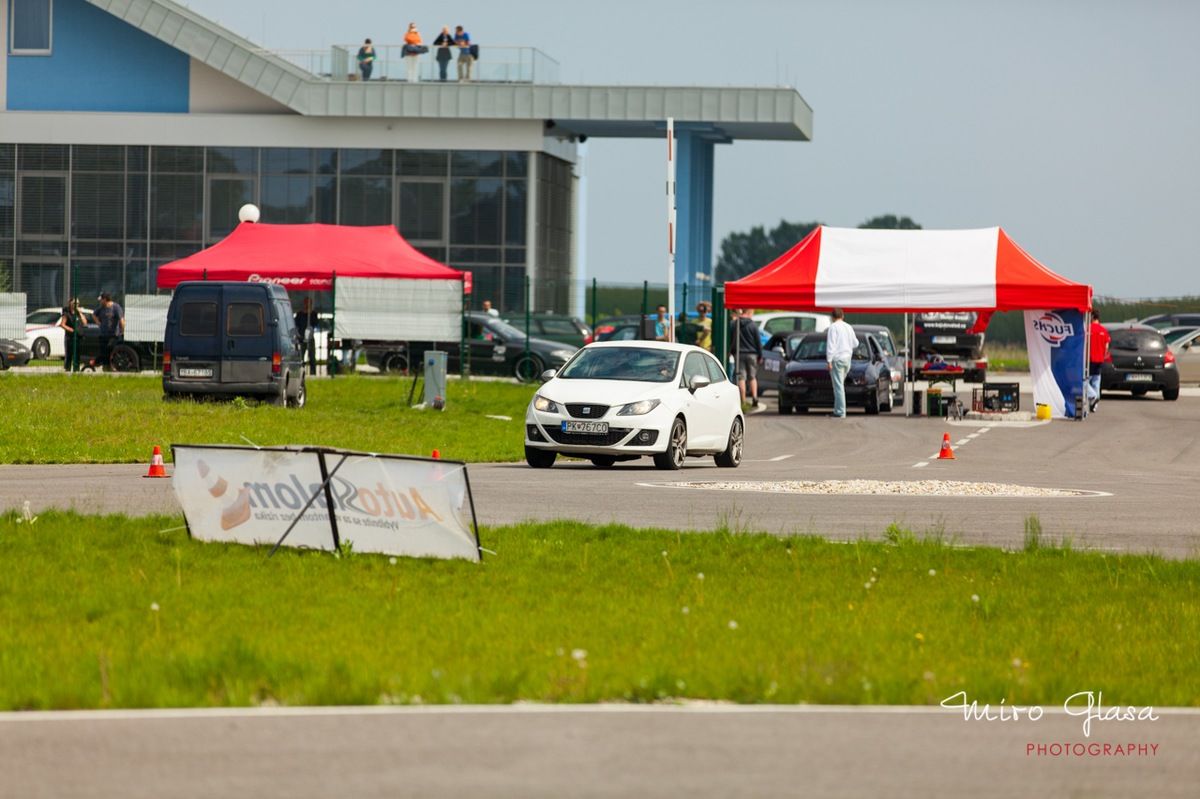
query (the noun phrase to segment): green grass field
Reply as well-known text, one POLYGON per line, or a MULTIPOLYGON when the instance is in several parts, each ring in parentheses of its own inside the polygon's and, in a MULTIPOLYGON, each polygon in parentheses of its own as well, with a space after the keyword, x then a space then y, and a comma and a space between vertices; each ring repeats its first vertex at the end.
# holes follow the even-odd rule
POLYGON ((0 381, 0 463, 110 463, 147 461, 153 444, 165 446, 173 442, 245 444, 247 439, 257 445, 316 444, 376 452, 427 455, 436 447, 444 458, 478 461, 514 461, 523 458, 522 429, 525 408, 535 388, 508 383, 452 380, 448 385, 448 406, 444 412, 409 408, 410 380, 356 375, 309 382, 309 406, 298 411, 245 401, 164 403, 158 377, 6 373, 0 381), (490 415, 512 417, 509 421, 486 418, 490 415))
POLYGON ((1031 548, 1024 552, 955 548, 893 533, 893 543, 834 544, 815 539, 724 533, 699 535, 558 523, 483 530, 484 547, 497 551, 481 564, 285 551, 268 561, 265 549, 193 543, 171 518, 135 519, 48 514, 27 525, 10 512, 0 517, 0 709, 333 704, 648 701, 687 697, 741 702, 936 703, 962 689, 982 702, 1057 704, 1079 690, 1103 691, 1106 704, 1200 705, 1200 562, 1031 548))

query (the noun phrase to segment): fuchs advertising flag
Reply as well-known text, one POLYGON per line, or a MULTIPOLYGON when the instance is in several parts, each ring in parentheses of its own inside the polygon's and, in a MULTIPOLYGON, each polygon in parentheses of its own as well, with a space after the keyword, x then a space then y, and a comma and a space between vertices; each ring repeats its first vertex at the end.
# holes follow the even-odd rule
POLYGON ((1049 405, 1053 418, 1075 418, 1076 398, 1083 394, 1086 359, 1086 331, 1082 312, 1069 308, 1050 311, 1025 311, 1025 323, 1030 369, 1034 385, 1034 403, 1049 405))
POLYGON ((284 546, 332 551, 349 544, 353 551, 421 557, 480 559, 465 463, 308 448, 262 448, 174 445, 173 486, 194 539, 257 545, 274 545, 282 539, 284 546))

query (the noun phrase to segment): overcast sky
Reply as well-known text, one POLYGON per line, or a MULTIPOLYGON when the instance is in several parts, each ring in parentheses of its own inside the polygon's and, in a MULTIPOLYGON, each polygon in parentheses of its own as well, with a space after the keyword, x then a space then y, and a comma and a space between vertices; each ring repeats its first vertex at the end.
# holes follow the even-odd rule
MULTIPOLYGON (((1102 295, 1135 297, 1200 293, 1200 263, 1194 245, 1200 211, 1200 3, 1195 0, 819 0, 687 0, 535 0, 432 2, 288 0, 286 15, 267 0, 187 0, 195 10, 270 48, 321 48, 370 36, 378 43, 399 42, 410 19, 429 35, 445 24, 464 24, 480 44, 533 45, 560 61, 562 82, 694 85, 794 85, 814 110, 814 141, 807 143, 737 142, 717 148, 714 254, 724 234, 785 219, 852 226, 883 212, 909 215, 927 228, 1002 226, 1031 254, 1064 276, 1092 283, 1102 295)), ((663 271, 662 147, 657 141, 593 139, 588 143, 587 269, 602 280, 634 280, 663 271)))

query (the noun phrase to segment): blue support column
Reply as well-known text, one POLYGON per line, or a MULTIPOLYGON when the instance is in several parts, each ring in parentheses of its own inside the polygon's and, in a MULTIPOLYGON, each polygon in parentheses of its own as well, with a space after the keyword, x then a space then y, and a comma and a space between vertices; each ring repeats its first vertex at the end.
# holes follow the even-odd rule
POLYGON ((714 140, 711 131, 690 130, 682 126, 676 126, 677 146, 676 182, 677 190, 676 282, 689 284, 689 294, 699 297, 712 283, 701 283, 697 278, 698 273, 711 274, 713 265, 712 246, 713 232, 714 140))

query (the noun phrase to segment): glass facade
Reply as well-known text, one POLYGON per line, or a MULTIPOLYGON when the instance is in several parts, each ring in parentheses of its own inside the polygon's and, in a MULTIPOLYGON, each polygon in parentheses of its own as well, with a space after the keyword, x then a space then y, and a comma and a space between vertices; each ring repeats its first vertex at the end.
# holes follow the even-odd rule
POLYGON ((89 302, 103 290, 118 295, 153 292, 157 267, 217 242, 236 227, 238 210, 245 202, 259 205, 263 222, 395 226, 413 246, 438 261, 474 272, 473 305, 489 299, 504 312, 522 312, 525 305, 524 279, 531 245, 536 247, 538 270, 537 310, 567 310, 571 261, 571 165, 538 153, 538 242, 528 242, 530 154, 523 152, 394 150, 309 148, 232 148, 0 144, 0 291, 26 291, 29 309, 62 305, 69 293, 89 302))

